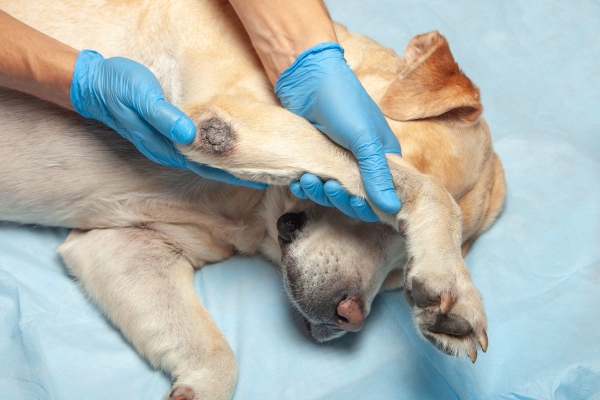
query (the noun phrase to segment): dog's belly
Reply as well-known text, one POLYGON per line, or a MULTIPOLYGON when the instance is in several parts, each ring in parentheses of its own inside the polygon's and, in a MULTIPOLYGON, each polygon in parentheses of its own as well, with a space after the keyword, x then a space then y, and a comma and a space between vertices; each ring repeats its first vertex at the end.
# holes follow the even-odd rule
POLYGON ((3 156, 0 160, 0 188, 2 192, 0 199, 0 219, 26 223, 38 223, 50 225, 77 226, 85 213, 89 213, 91 201, 101 202, 112 197, 123 191, 119 184, 117 169, 127 165, 101 146, 102 142, 94 139, 93 134, 104 135, 112 133, 104 129, 97 129, 96 124, 82 124, 82 120, 73 113, 28 96, 10 90, 0 89, 0 119, 4 123, 0 135, 3 145, 3 156))

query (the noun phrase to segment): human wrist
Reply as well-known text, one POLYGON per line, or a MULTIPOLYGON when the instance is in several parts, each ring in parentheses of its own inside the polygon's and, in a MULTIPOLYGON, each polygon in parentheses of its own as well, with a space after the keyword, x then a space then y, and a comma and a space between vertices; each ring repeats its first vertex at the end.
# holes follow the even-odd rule
POLYGON ((326 35, 320 35, 316 33, 311 36, 300 40, 284 34, 272 37, 272 42, 269 46, 268 54, 264 56, 263 62, 267 71, 270 80, 274 85, 283 72, 287 70, 300 59, 306 58, 311 55, 333 47, 336 45, 341 49, 337 43, 336 38, 326 35))
POLYGON ((54 49, 48 48, 48 53, 44 57, 38 53, 34 57, 35 61, 32 62, 32 69, 33 85, 31 93, 38 97, 52 102, 65 108, 72 109, 72 105, 70 99, 70 88, 77 52, 75 49, 57 42, 54 49), (37 63, 34 67, 34 63, 37 63))
POLYGON ((77 55, 77 50, 46 35, 0 10, 0 40, 2 44, 0 48, 0 86, 6 87, 33 95, 37 97, 71 109, 71 103, 69 99, 69 92, 73 69, 77 55))
POLYGON ((301 52, 322 42, 337 42, 337 36, 328 12, 322 0, 305 0, 301 2, 292 2, 288 0, 229 0, 241 20, 264 67, 269 80, 273 85, 281 73, 291 65, 301 52))

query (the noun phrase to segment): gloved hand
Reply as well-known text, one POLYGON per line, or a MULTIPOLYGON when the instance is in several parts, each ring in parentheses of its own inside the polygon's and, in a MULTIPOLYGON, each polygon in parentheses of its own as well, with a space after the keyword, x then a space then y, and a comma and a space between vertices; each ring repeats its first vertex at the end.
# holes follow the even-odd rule
MULTIPOLYGON (((309 121, 318 129, 341 146, 350 150, 356 157, 367 196, 381 211, 392 214, 399 211, 401 205, 396 193, 384 153, 401 154, 400 144, 391 130, 380 109, 367 93, 344 59, 343 50, 339 44, 326 42, 304 51, 288 69, 284 71, 276 82, 275 91, 284 107, 309 121)), ((324 206, 334 206, 353 218, 358 218, 368 221, 380 220, 365 200, 348 194, 337 181, 328 181, 323 184, 319 178, 311 174, 306 174, 298 181, 289 186, 291 190, 296 196, 303 198, 307 197, 324 206)))
POLYGON ((184 157, 173 145, 171 141, 177 144, 190 144, 196 136, 196 127, 189 117, 173 105, 165 101, 163 91, 157 79, 149 69, 133 60, 117 57, 105 59, 96 51, 84 50, 79 53, 76 63, 70 90, 70 96, 73 107, 78 113, 87 118, 94 118, 110 127, 134 144, 137 149, 152 161, 167 166, 173 166, 191 170, 201 176, 211 179, 260 189, 264 189, 267 185, 241 180, 222 170, 192 162, 184 157))

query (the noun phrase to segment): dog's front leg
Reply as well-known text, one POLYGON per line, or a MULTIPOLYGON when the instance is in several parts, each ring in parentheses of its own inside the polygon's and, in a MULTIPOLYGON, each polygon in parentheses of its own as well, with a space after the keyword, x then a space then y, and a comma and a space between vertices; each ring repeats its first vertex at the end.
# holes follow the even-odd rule
POLYGON ((363 193, 362 184, 356 162, 351 153, 337 145, 317 130, 306 120, 293 114, 278 105, 263 104, 227 99, 213 99, 209 106, 204 104, 187 107, 186 111, 196 124, 198 133, 193 143, 187 146, 182 146, 181 151, 192 160, 225 170, 242 179, 278 185, 288 185, 293 181, 300 179, 303 173, 310 172, 324 179, 337 179, 354 193, 363 193))
POLYGON ((381 215, 390 223, 397 224, 399 230, 406 238, 409 260, 404 273, 404 292, 409 304, 413 308, 415 324, 420 334, 440 350, 451 355, 468 355, 472 362, 476 361, 478 344, 485 353, 488 345, 486 316, 481 295, 472 282, 461 252, 462 236, 461 211, 452 197, 438 181, 417 171, 398 156, 388 156, 398 195, 402 202, 402 207, 395 219, 381 215))
POLYGON ((59 250, 72 274, 76 277, 83 288, 141 354, 145 356, 154 366, 164 370, 172 375, 174 382, 169 398, 182 400, 203 399, 231 399, 237 378, 237 368, 234 356, 224 337, 196 296, 193 285, 193 267, 173 242, 158 232, 149 229, 127 228, 86 231, 73 231, 59 250))

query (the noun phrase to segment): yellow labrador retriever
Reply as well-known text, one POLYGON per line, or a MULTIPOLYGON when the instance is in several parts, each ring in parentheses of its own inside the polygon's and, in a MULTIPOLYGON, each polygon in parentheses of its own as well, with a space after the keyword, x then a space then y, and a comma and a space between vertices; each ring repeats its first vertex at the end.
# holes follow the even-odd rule
POLYGON ((1 8, 34 27, 74 47, 96 49, 106 57, 124 55, 147 65, 159 77, 168 99, 185 111, 198 126, 196 141, 179 149, 192 160, 226 170, 239 178, 271 184, 262 191, 205 180, 188 171, 159 166, 141 156, 127 141, 102 125, 36 99, 8 90, 0 90, 0 220, 75 228, 59 250, 67 266, 83 288, 142 355, 174 378, 170 399, 229 399, 233 394, 237 376, 236 361, 228 343, 194 293, 192 274, 206 263, 220 261, 237 252, 248 254, 262 253, 280 265, 287 292, 317 341, 325 341, 361 329, 375 296, 382 291, 403 287, 418 331, 442 352, 475 360, 478 347, 487 350, 486 316, 480 294, 472 283, 462 256, 476 236, 488 228, 503 206, 505 191, 503 169, 493 150, 489 130, 483 118, 478 90, 454 62, 445 38, 434 32, 413 38, 402 59, 391 50, 337 25, 336 29, 348 61, 372 97, 379 104, 403 147, 403 156, 387 156, 402 207, 398 215, 381 215, 382 223, 365 223, 290 195, 287 185, 305 172, 340 181, 353 195, 365 195, 354 157, 279 104, 241 25, 226 0, 100 1, 0 1, 1 8))

